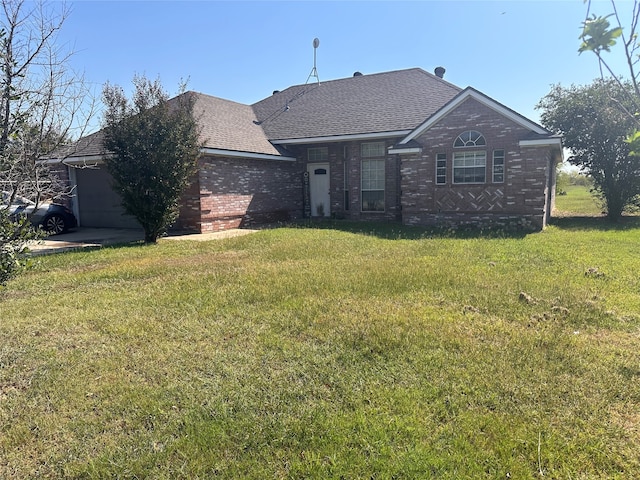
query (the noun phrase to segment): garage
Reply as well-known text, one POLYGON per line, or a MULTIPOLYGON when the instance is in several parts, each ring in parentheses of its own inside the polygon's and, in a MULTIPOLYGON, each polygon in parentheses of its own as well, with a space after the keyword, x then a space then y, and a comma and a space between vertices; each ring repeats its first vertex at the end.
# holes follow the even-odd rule
POLYGON ((75 177, 76 191, 76 213, 81 227, 123 228, 141 229, 140 225, 134 217, 125 214, 121 204, 120 196, 111 188, 112 178, 106 170, 99 167, 93 168, 72 168, 70 174, 75 177))

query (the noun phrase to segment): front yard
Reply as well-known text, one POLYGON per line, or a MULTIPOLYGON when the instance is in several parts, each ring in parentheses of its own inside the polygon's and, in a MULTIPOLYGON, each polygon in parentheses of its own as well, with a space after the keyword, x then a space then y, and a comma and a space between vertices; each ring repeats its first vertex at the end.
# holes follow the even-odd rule
POLYGON ((597 221, 587 224, 560 219, 544 232, 517 237, 437 236, 415 229, 342 223, 267 230, 249 236, 211 242, 163 241, 156 246, 134 246, 58 254, 38 259, 38 267, 10 283, 0 300, 0 478, 425 478, 637 478, 640 474, 640 280, 640 220, 634 218, 616 227, 597 221))

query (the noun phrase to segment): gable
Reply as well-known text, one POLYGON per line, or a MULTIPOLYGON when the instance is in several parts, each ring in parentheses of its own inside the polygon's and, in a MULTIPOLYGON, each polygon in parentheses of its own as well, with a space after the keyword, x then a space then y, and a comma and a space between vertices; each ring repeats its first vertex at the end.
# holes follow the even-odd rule
MULTIPOLYGON (((485 95, 470 87, 468 87, 441 108, 404 138, 401 141, 396 148, 401 148, 416 138, 422 135, 449 115, 469 100, 475 101, 511 122, 532 133, 536 136, 542 136, 547 137, 553 135, 549 131, 532 121, 485 95)), ((473 126, 473 120, 470 120, 468 127, 473 126)))

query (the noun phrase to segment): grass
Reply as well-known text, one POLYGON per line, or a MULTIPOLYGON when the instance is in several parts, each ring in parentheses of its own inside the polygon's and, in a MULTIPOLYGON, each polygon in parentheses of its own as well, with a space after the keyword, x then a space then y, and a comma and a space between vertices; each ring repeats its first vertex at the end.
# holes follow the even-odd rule
POLYGON ((556 210, 564 216, 602 216, 603 210, 598 201, 591 193, 589 187, 580 185, 568 185, 563 189, 566 195, 556 195, 556 210))
POLYGON ((441 237, 420 229, 339 222, 276 229, 214 242, 169 241, 153 246, 134 246, 43 256, 35 269, 11 282, 0 299, 0 478, 457 478, 638 478, 640 467, 640 351, 639 219, 615 226, 597 219, 589 223, 560 219, 542 233, 502 238, 473 235, 441 237))

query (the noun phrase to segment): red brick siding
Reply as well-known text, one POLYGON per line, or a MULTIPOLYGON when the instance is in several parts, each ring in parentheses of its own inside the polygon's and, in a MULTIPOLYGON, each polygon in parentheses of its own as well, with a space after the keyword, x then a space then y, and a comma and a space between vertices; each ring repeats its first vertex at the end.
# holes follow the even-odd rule
POLYGON ((540 227, 545 224, 546 188, 548 181, 550 158, 549 148, 539 147, 520 147, 518 142, 530 134, 528 130, 473 99, 468 99, 438 123, 416 139, 423 147, 422 154, 403 156, 401 164, 402 188, 402 215, 404 224, 458 223, 462 222, 487 223, 510 221, 524 218, 540 227), (486 180, 484 184, 452 184, 452 169, 454 151, 486 150, 486 180), (458 134, 471 129, 476 130, 484 135, 487 145, 483 147, 458 149, 452 146, 458 134), (492 183, 493 150, 505 150, 505 171, 503 183, 492 183), (447 182, 443 185, 435 185, 436 157, 437 153, 445 153, 447 157, 447 182))
POLYGON ((245 227, 299 218, 302 213, 302 171, 297 162, 209 157, 205 157, 199 161, 198 179, 184 196, 179 225, 184 229, 205 232, 217 231, 232 228, 245 227))
POLYGON ((191 180, 190 184, 182 195, 179 205, 179 216, 175 224, 173 225, 172 230, 179 230, 197 232, 201 232, 200 192, 199 176, 196 174, 191 180))
MULTIPOLYGON (((305 172, 308 161, 307 149, 311 147, 328 147, 328 159, 330 166, 330 199, 332 216, 357 220, 388 221, 399 221, 401 217, 400 204, 400 194, 399 159, 394 155, 387 155, 385 159, 385 171, 386 175, 385 192, 385 212, 363 212, 361 204, 361 144, 366 142, 341 142, 339 143, 304 145, 296 147, 295 153, 305 172), (347 185, 348 191, 348 209, 345 203, 345 170, 348 177, 347 185)), ((385 140, 385 152, 389 146, 396 143, 399 139, 385 140)), ((373 142, 378 140, 370 140, 367 142, 373 142)))

